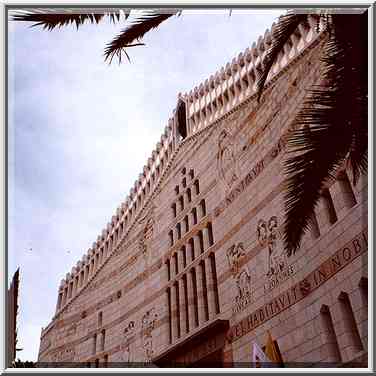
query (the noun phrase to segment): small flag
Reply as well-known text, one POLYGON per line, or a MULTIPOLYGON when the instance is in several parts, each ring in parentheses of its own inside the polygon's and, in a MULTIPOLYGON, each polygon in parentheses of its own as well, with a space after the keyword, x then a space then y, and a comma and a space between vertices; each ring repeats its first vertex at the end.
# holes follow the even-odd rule
POLYGON ((276 345, 272 338, 270 331, 268 329, 267 334, 267 338, 265 350, 265 353, 268 359, 270 359, 270 362, 277 363, 281 366, 283 365, 283 361, 278 350, 277 349, 276 345))
POLYGON ((257 343, 255 342, 253 342, 252 357, 252 362, 254 366, 254 367, 259 368, 267 367, 270 362, 270 360, 268 358, 257 343))

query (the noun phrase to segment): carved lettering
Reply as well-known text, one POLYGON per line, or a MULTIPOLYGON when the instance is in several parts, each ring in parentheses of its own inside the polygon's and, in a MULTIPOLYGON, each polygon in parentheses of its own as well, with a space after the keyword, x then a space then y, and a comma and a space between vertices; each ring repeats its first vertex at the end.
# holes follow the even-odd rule
POLYGON ((257 310, 240 321, 243 322, 241 331, 234 329, 238 327, 239 323, 234 324, 229 330, 227 337, 228 341, 232 342, 249 332, 253 330, 262 323, 289 307, 298 302, 328 280, 341 269, 353 261, 354 259, 367 250, 367 244, 366 231, 364 231, 353 239, 345 246, 339 249, 335 254, 331 256, 305 278, 289 289, 257 310), (343 262, 341 263, 339 257, 343 256, 343 262))

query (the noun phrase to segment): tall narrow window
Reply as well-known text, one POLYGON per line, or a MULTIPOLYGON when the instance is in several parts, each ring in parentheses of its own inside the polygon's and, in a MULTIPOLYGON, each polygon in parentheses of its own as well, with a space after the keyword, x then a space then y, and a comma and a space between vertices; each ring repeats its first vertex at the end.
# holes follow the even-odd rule
POLYGON ((172 313, 171 296, 171 289, 169 288, 167 288, 167 292, 168 308, 169 328, 169 342, 171 345, 172 341, 172 313))
POLYGON ((187 190, 187 198, 189 203, 190 203, 192 199, 191 194, 191 190, 189 187, 187 190))
POLYGON ((191 271, 191 275, 193 287, 194 307, 195 315, 194 322, 195 320, 195 324, 196 328, 199 324, 198 311, 198 299, 197 282, 195 269, 193 268, 191 271))
POLYGON ((171 207, 172 209, 172 213, 174 218, 176 217, 177 213, 176 207, 176 203, 173 203, 171 207))
POLYGON ((189 241, 190 245, 191 253, 191 260, 192 262, 195 258, 195 252, 194 241, 192 237, 189 241))
POLYGON ((108 355, 107 353, 104 357, 104 367, 106 367, 107 369, 108 365, 108 355))
POLYGON ((189 326, 189 318, 188 293, 187 276, 185 273, 183 276, 184 300, 184 302, 186 322, 186 332, 188 333, 190 329, 189 326))
POLYGON ((197 214, 197 209, 195 208, 192 209, 193 220, 193 224, 196 225, 198 221, 197 214))
POLYGON ((363 350, 363 345, 359 333, 351 304, 349 298, 348 294, 342 291, 338 298, 340 303, 340 307, 342 315, 343 325, 347 334, 348 341, 348 345, 352 347, 353 353, 363 350))
POLYGON ((356 200, 349 180, 347 174, 343 171, 340 175, 338 181, 340 189, 344 202, 346 208, 349 209, 355 205, 356 205, 356 200))
POLYGON ((184 224, 185 232, 188 232, 189 230, 189 225, 188 216, 186 215, 184 219, 184 224))
POLYGON ((183 245, 182 250, 183 263, 184 269, 187 265, 187 261, 186 248, 185 245, 184 247, 183 245))
POLYGON ((199 195, 200 191, 199 185, 199 181, 197 180, 196 179, 194 183, 196 195, 199 195))
POLYGON ((323 305, 320 310, 320 316, 319 316, 321 328, 322 338, 322 354, 325 353, 323 357, 323 361, 328 362, 341 362, 341 357, 339 348, 334 328, 333 322, 329 308, 327 305, 323 305))
POLYGON ((92 349, 92 353, 93 355, 96 354, 96 348, 97 338, 97 334, 94 334, 93 338, 92 349))
POLYGON ((186 105, 184 101, 180 99, 179 99, 176 111, 177 119, 176 117, 177 125, 176 131, 178 138, 179 136, 179 141, 186 138, 187 137, 187 133, 186 112, 186 105))
POLYGON ((201 200, 200 205, 201 211, 201 215, 202 217, 206 216, 206 209, 205 200, 203 200, 205 199, 201 200))
POLYGON ((75 278, 75 292, 76 294, 79 287, 79 276, 78 274, 75 278))
POLYGON ((179 199, 180 207, 180 211, 183 211, 184 209, 184 200, 183 196, 180 196, 179 199))
POLYGON ((182 184, 183 188, 186 188, 186 183, 187 185, 186 180, 186 178, 184 177, 182 181, 182 184))
POLYGON ((194 170, 192 169, 190 169, 189 174, 190 178, 193 179, 194 177, 194 170))
POLYGON ((361 292, 362 298, 362 306, 367 307, 368 305, 368 278, 362 276, 359 282, 359 287, 361 292))
POLYGON ((61 291, 58 295, 58 298, 57 309, 60 309, 62 305, 62 302, 63 294, 61 291))
POLYGON ((86 265, 85 268, 86 273, 86 277, 85 281, 87 281, 89 276, 89 265, 86 265))
POLYGON ((105 329, 102 329, 101 334, 101 350, 99 351, 104 351, 105 345, 105 329))
POLYGON ((180 295, 179 286, 178 282, 175 282, 174 286, 176 293, 176 303, 177 301, 176 308, 177 327, 177 337, 180 338, 181 334, 180 316, 181 316, 179 301, 180 303, 180 295))
POLYGON ((203 259, 200 263, 199 267, 201 268, 202 274, 201 272, 202 280, 202 284, 203 290, 202 292, 203 296, 203 300, 205 316, 205 321, 209 320, 208 298, 207 289, 206 276, 205 263, 203 259))
POLYGON ((324 189, 322 193, 322 196, 324 208, 327 219, 330 224, 334 224, 337 220, 337 217, 333 203, 330 193, 328 189, 324 189))
POLYGON ((209 246, 212 246, 214 243, 213 233, 212 226, 211 222, 208 222, 207 228, 208 230, 209 246))
POLYGON ((62 296, 64 296, 63 303, 64 304, 66 303, 68 296, 68 287, 65 287, 64 291, 64 295, 62 296))
POLYGON ((217 278, 216 265, 214 252, 209 255, 210 259, 211 269, 213 277, 214 287, 213 285, 215 301, 216 312, 217 314, 220 312, 219 299, 218 285, 217 278))
POLYGON ((178 223, 176 225, 177 234, 177 238, 180 239, 181 239, 181 225, 182 224, 178 223))
POLYGON ((165 263, 166 267, 167 280, 170 281, 171 277, 170 261, 169 259, 165 261, 167 262, 165 263))
POLYGON ((98 314, 98 327, 101 327, 102 325, 103 318, 103 314, 101 310, 98 314))
POLYGON ((171 230, 170 229, 169 234, 170 246, 173 246, 174 241, 173 238, 173 231, 171 230))
POLYGON ((198 233, 200 248, 200 252, 203 253, 204 251, 204 244, 203 235, 202 231, 199 231, 198 233))
POLYGON ((177 253, 174 253, 173 257, 174 261, 174 270, 176 276, 179 272, 178 263, 178 257, 177 253))

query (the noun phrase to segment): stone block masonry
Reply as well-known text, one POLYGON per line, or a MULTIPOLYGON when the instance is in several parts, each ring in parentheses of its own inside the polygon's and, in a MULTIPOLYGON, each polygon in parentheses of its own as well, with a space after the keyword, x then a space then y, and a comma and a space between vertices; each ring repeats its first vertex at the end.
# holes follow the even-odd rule
POLYGON ((355 187, 345 167, 323 193, 313 219, 311 228, 303 237, 301 248, 291 257, 285 253, 282 241, 285 139, 306 92, 320 78, 320 53, 328 35, 317 32, 314 16, 307 23, 299 26, 298 30, 279 58, 268 79, 262 100, 257 103, 255 88, 256 71, 270 42, 270 32, 225 67, 187 94, 179 94, 177 106, 162 136, 128 195, 89 250, 64 278, 59 286, 55 316, 41 334, 38 365, 51 367, 72 366, 86 367, 181 366, 250 367, 252 342, 263 347, 270 332, 286 365, 343 367, 349 364, 367 367, 368 344, 367 179, 365 174, 355 187))

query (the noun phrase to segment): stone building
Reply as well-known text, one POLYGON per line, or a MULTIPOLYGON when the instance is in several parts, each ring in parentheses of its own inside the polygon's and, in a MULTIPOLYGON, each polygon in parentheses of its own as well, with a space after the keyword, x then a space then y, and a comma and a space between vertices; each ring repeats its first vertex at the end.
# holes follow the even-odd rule
POLYGON ((189 93, 178 96, 177 106, 160 139, 129 194, 88 251, 61 282, 55 315, 49 325, 42 330, 39 359, 42 365, 59 366, 77 362, 81 366, 122 366, 143 364, 153 366, 251 366, 253 342, 264 347, 268 330, 285 364, 343 366, 352 362, 367 367, 367 175, 354 186, 349 171, 342 170, 335 181, 323 192, 311 229, 304 237, 301 248, 292 256, 287 256, 282 248, 281 227, 283 220, 282 192, 283 188, 282 162, 285 154, 284 136, 309 87, 320 78, 320 51, 327 36, 316 31, 316 20, 312 16, 307 24, 302 24, 286 45, 270 75, 261 102, 257 102, 255 90, 256 71, 270 42, 269 31, 242 54, 189 93))

